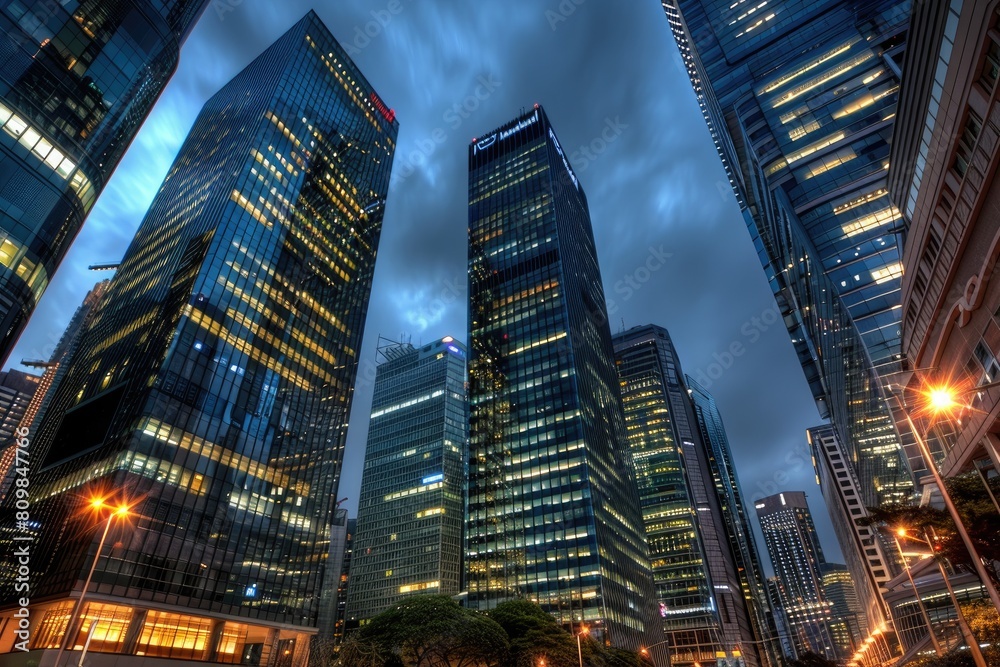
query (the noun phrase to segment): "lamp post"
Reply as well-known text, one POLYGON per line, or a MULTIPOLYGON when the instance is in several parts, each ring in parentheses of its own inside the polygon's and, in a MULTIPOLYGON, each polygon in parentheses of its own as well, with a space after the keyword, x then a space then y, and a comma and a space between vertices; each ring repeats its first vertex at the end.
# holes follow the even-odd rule
MULTIPOLYGON (((1000 614, 1000 597, 987 572, 969 535, 933 458, 924 439, 920 434, 907 409, 899 395, 890 391, 889 393, 895 397, 918 446, 919 451, 939 490, 949 513, 972 561, 978 575, 996 609, 1000 614)), ((956 405, 953 393, 941 388, 929 391, 930 407, 935 413, 949 409, 956 405)), ((979 391, 986 387, 977 387, 975 391, 979 391)))
POLYGON ((583 667, 581 641, 581 637, 589 634, 589 627, 585 625, 581 625, 581 627, 579 631, 576 635, 578 650, 579 667, 583 667))
MULTIPOLYGON (((68 644, 72 641, 75 627, 83 608, 83 602, 102 552, 108 534, 112 523, 115 518, 127 518, 130 513, 130 507, 123 503, 109 513, 93 560, 91 564, 79 597, 74 605, 65 634, 62 640, 53 665, 58 667, 68 644)), ((88 504, 93 510, 98 511, 109 507, 102 498, 93 498, 88 504)), ((89 640, 83 650, 79 663, 81 667, 85 658, 89 640)))
POLYGON ((934 629, 925 606, 921 598, 913 577, 908 563, 902 549, 899 541, 896 535, 901 535, 905 536, 905 530, 900 533, 898 531, 893 534, 893 539, 914 594, 915 599, 935 650, 937 656, 941 658, 944 652, 934 632, 934 629))
POLYGON ((650 649, 666 644, 670 642, 670 640, 665 640, 660 642, 655 643, 648 647, 640 647, 640 654, 644 656, 649 658, 650 662, 656 667, 655 662, 649 650, 650 649))
POLYGON ((955 610, 959 626, 975 663, 979 667, 988 667, 980 648, 979 644, 965 618, 958 601, 955 592, 941 558, 937 555, 933 543, 924 528, 924 541, 917 538, 909 537, 905 528, 899 528, 896 533, 901 537, 913 540, 926 542, 931 551, 931 558, 935 559, 955 610))

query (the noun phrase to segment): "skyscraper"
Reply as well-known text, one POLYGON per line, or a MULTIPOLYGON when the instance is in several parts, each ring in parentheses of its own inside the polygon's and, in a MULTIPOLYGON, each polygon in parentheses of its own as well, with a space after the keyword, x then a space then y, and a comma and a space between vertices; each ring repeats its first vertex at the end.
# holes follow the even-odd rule
POLYGON ((74 313, 48 360, 46 370, 43 376, 44 390, 36 393, 32 407, 25 416, 24 427, 31 429, 41 423, 54 392, 65 375, 69 361, 78 348, 83 335, 89 328, 95 319, 102 299, 110 284, 110 280, 101 280, 85 296, 81 304, 74 313))
POLYGON ((40 523, 36 552, 52 556, 32 563, 38 574, 33 604, 33 649, 80 648, 88 640, 90 652, 250 664, 301 664, 316 627, 345 436, 398 124, 316 14, 308 13, 205 104, 125 256, 95 322, 84 337, 39 432, 49 436, 45 468, 32 480, 33 520, 40 523), (107 516, 80 516, 91 496, 132 504, 130 521, 114 522, 104 554, 97 554, 93 525, 107 516), (89 564, 96 564, 87 603, 77 606, 89 564), (66 630, 76 610, 81 620, 66 630))
POLYGON ((906 456, 917 471, 923 467, 909 433, 898 434, 883 396, 879 376, 900 369, 901 212, 889 201, 886 177, 910 0, 877 0, 870 2, 776 0, 764 5, 726 0, 663 0, 663 6, 698 100, 820 412, 831 420, 859 479, 866 506, 907 500, 914 491, 906 456))
MULTIPOLYGON (((45 366, 45 370, 21 420, 20 428, 26 429, 28 438, 33 439, 36 425, 41 423, 55 390, 64 376, 67 368, 67 363, 78 346, 83 333, 88 329, 96 314, 98 305, 109 284, 108 279, 98 282, 88 293, 74 314, 45 366)), ((8 446, 0 453, 0 503, 5 498, 15 478, 11 472, 16 456, 17 443, 8 441, 0 440, 8 446)))
POLYGON ((470 606, 486 610, 507 599, 522 597, 536 602, 577 633, 585 624, 597 638, 632 649, 653 643, 643 637, 654 598, 633 467, 627 441, 610 332, 587 199, 543 109, 537 105, 513 121, 479 137, 469 146, 470 414, 469 507, 466 572, 470 606))
POLYGON ((1000 150, 997 140, 1000 67, 1000 42, 997 37, 1000 16, 994 3, 982 2, 914 3, 900 104, 888 176, 890 195, 907 217, 908 233, 904 261, 907 270, 902 284, 903 352, 911 369, 919 369, 909 377, 894 378, 919 390, 929 385, 960 387, 968 392, 955 400, 970 406, 953 425, 941 418, 927 425, 929 445, 946 479, 978 468, 1000 470, 1000 439, 997 434, 1000 396, 994 384, 1000 377, 1000 300, 992 259, 1000 251, 994 202, 1000 190, 994 166, 1000 150))
POLYGON ((838 657, 830 626, 832 618, 832 605, 827 599, 823 588, 822 567, 826 563, 804 492, 786 492, 764 498, 754 503, 776 577, 779 601, 797 653, 809 651, 835 661, 838 657))
POLYGON ((415 349, 411 344, 386 341, 379 349, 382 361, 377 368, 351 565, 351 584, 348 589, 346 623, 352 627, 392 606, 406 595, 434 593, 454 595, 461 591, 464 520, 465 452, 468 433, 468 416, 466 388, 466 346, 449 336, 415 349))
POLYGON ((845 565, 827 563, 821 566, 824 590, 827 600, 832 604, 832 615, 831 628, 836 646, 842 656, 852 655, 862 643, 867 635, 867 620, 860 604, 853 578, 845 565))
POLYGON ((0 452, 0 501, 4 498, 13 479, 7 479, 16 460, 17 440, 14 433, 20 428, 27 428, 26 421, 30 421, 31 412, 39 393, 43 392, 48 383, 45 374, 39 376, 12 369, 0 373, 0 444, 3 448, 0 452))
POLYGON ((750 558, 730 536, 730 527, 723 512, 732 512, 733 531, 741 519, 734 516, 741 501, 727 485, 736 479, 709 462, 713 451, 705 439, 705 427, 711 427, 718 446, 728 448, 717 412, 713 415, 700 414, 689 395, 678 356, 666 329, 646 324, 617 334, 613 338, 630 447, 633 455, 662 629, 670 650, 671 664, 678 667, 714 662, 719 656, 755 667, 769 662, 760 656, 759 645, 770 634, 750 606, 762 584, 746 572, 740 572, 750 558))
POLYGON ((40 385, 41 376, 11 369, 0 373, 0 442, 7 443, 14 437, 14 432, 21 423, 30 404, 40 385))
POLYGON ((77 2, 7 2, 0 5, 0 200, 0 337, 0 363, 4 362, 38 301, 101 191, 177 66, 180 46, 208 0, 168 0, 152 3, 129 0, 81 0, 77 2))
POLYGON ((689 376, 685 376, 688 390, 693 401, 703 441, 707 448, 707 456, 725 524, 729 543, 756 639, 772 665, 777 665, 782 652, 760 562, 760 558, 749 514, 743 500, 743 493, 732 457, 732 451, 715 398, 689 376))

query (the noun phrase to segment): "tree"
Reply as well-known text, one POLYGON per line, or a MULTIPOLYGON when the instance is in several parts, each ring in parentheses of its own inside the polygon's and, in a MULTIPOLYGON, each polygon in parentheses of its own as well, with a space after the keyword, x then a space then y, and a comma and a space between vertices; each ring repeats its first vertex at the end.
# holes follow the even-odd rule
POLYGON ((510 645, 508 664, 511 667, 535 667, 539 658, 544 658, 547 667, 575 667, 577 663, 577 651, 575 638, 561 627, 552 616, 536 604, 523 600, 511 600, 500 604, 489 612, 489 616, 501 626, 508 636, 510 645))
MULTIPOLYGON (((968 473, 947 479, 945 483, 975 548, 986 564, 986 570, 996 585, 1000 585, 993 562, 1000 561, 1000 518, 978 473, 968 473)), ((952 563, 974 569, 971 558, 948 512, 927 506, 892 505, 884 507, 868 509, 870 516, 862 521, 869 525, 883 525, 892 530, 902 526, 922 539, 924 530, 931 529, 938 539, 936 545, 940 553, 952 563)))
MULTIPOLYGON (((404 667, 500 667, 507 655, 507 636, 501 627, 487 616, 462 608, 446 595, 425 595, 406 598, 393 607, 375 616, 355 634, 352 656, 368 661, 357 664, 385 667, 396 657, 404 667)), ((343 656, 340 663, 344 665, 353 664, 343 656)))

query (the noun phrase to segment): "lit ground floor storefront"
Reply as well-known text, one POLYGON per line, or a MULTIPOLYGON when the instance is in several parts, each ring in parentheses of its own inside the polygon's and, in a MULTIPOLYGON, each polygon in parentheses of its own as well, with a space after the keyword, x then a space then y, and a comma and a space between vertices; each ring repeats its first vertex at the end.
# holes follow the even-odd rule
MULTIPOLYGON (((310 633, 306 628, 260 624, 254 620, 196 615, 185 609, 124 604, 123 600, 104 600, 86 597, 70 643, 65 648, 59 663, 66 665, 80 665, 85 652, 86 664, 95 667, 154 666, 171 664, 178 660, 220 664, 252 665, 262 667, 305 667, 308 662, 310 633)), ((53 667, 76 602, 74 598, 29 607, 27 634, 22 633, 25 623, 15 615, 18 609, 0 610, 0 667, 53 667)))

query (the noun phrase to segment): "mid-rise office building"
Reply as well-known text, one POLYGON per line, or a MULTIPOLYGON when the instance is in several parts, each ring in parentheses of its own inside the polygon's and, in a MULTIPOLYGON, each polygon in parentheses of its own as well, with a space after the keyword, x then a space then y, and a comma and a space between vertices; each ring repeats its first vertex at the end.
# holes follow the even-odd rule
POLYGON ((830 625, 832 618, 832 605, 826 597, 823 587, 822 566, 826 563, 804 492, 786 492, 763 498, 754 504, 777 581, 777 594, 798 656, 809 651, 835 661, 840 657, 837 652, 830 625))
MULTIPOLYGON (((994 269, 1000 249, 1000 228, 995 203, 1000 192, 995 175, 1000 154, 1000 100, 997 82, 1000 77, 1000 6, 996 1, 914 3, 899 109, 888 178, 891 196, 909 224, 903 263, 906 268, 902 286, 902 351, 911 369, 920 369, 909 377, 910 389, 917 390, 936 385, 952 386, 959 394, 955 402, 968 408, 956 410, 953 420, 937 420, 929 434, 930 450, 945 478, 980 468, 1000 470, 1000 392, 994 384, 1000 377, 1000 284, 994 269)), ((919 402, 909 390, 902 397, 911 409, 919 402)), ((895 378, 905 385, 905 377, 895 378)))
POLYGON ((513 121, 475 139, 469 147, 470 439, 466 571, 469 606, 486 610, 507 599, 524 598, 537 603, 577 633, 585 624, 597 639, 633 649, 655 643, 645 631, 652 623, 654 597, 632 460, 629 451, 603 289, 586 196, 543 109, 537 105, 513 121))
POLYGON ((380 346, 381 363, 377 366, 351 565, 351 584, 348 589, 346 623, 351 628, 395 605, 403 597, 419 594, 455 595, 461 591, 464 524, 465 455, 468 432, 466 381, 466 346, 449 336, 417 348, 409 343, 387 343, 380 346))
MULTIPOLYGON (((32 482, 32 517, 36 552, 30 649, 38 652, 87 649, 89 659, 143 665, 146 658, 267 665, 303 665, 316 629, 344 443, 398 125, 367 81, 314 12, 309 12, 206 103, 129 247, 92 326, 86 332, 40 428, 47 454, 32 482), (90 498, 131 505, 130 517, 118 520, 90 498), (110 527, 105 551, 97 550, 100 523, 110 527)), ((10 651, 14 624, 1 622, 0 651, 10 651)), ((10 573, 0 574, 4 601, 11 602, 10 573)))
POLYGON ((905 501, 914 493, 909 463, 919 471, 923 464, 908 432, 898 433, 881 389, 880 376, 900 370, 900 303, 902 215, 890 200, 886 177, 910 4, 909 0, 878 0, 873 2, 776 0, 763 5, 721 0, 664 0, 663 6, 696 95, 822 417, 830 419, 860 481, 866 506, 905 501))
POLYGON ((754 667, 767 663, 758 649, 769 633, 755 609, 760 582, 745 581, 743 569, 750 557, 730 533, 745 536, 737 508, 743 503, 728 485, 735 480, 705 438, 710 433, 728 461, 728 452, 720 417, 706 400, 698 411, 686 388, 679 358, 666 329, 647 324, 616 334, 613 338, 629 441, 633 457, 663 633, 674 667, 691 667, 721 658, 754 667), (731 526, 724 513, 731 512, 731 526))
POLYGON ((81 0, 77 2, 7 2, 0 6, 0 157, 0 363, 4 363, 33 310, 102 190, 178 65, 180 47, 208 0, 168 0, 152 3, 133 0, 81 0))
POLYGON ((4 498, 13 480, 8 478, 16 460, 17 441, 21 436, 14 437, 20 428, 27 428, 26 421, 30 421, 32 410, 39 393, 44 392, 48 383, 45 375, 35 375, 13 369, 0 373, 0 501, 4 498))
POLYGON ((42 376, 27 373, 12 369, 0 373, 0 443, 8 444, 14 437, 15 432, 22 423, 31 403, 41 384, 42 376))
POLYGON ((868 623, 857 594, 853 577, 845 565, 840 564, 826 563, 821 567, 824 591, 827 599, 831 604, 832 613, 831 630, 839 654, 844 657, 852 655, 862 645, 868 634, 868 623))
POLYGON ((898 556, 879 530, 865 521, 869 516, 869 509, 864 505, 862 491, 854 470, 840 445, 835 429, 829 424, 808 429, 807 433, 817 477, 849 575, 853 583, 853 590, 861 609, 857 618, 866 638, 877 633, 878 641, 885 642, 891 654, 898 645, 884 599, 889 581, 902 571, 898 556))

